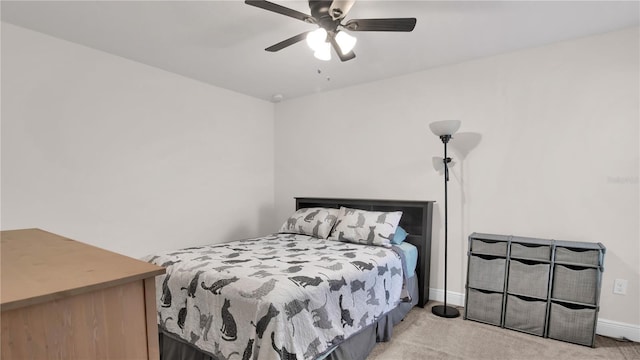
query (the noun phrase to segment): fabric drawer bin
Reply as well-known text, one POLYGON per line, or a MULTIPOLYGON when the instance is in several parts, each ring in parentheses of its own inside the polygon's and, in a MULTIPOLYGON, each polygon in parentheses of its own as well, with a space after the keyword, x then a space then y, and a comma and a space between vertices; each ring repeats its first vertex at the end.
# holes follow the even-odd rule
POLYGON ((592 308, 560 304, 556 303, 551 303, 549 319, 548 337, 551 338, 589 346, 593 345, 594 332, 595 328, 596 310, 592 308))
POLYGON ((594 268, 585 268, 560 265, 556 265, 555 268, 552 289, 552 298, 562 300, 572 301, 589 304, 595 304, 598 287, 598 269, 594 268))
POLYGON ((506 256, 507 252, 507 242, 503 241, 496 241, 481 239, 471 239, 471 251, 474 253, 478 253, 490 255, 502 256, 506 256))
POLYGON ((550 246, 526 244, 512 243, 511 246, 511 258, 523 258, 550 261, 551 250, 550 246))
POLYGON ((502 301, 502 293, 497 293, 472 289, 468 289, 468 295, 466 312, 466 316, 468 319, 480 321, 499 326, 501 325, 502 301))
POLYGON ((531 299, 525 299, 512 295, 508 295, 506 305, 505 319, 504 326, 507 328, 523 331, 534 335, 543 336, 545 323, 546 309, 546 301, 531 299))
POLYGON ((474 288, 486 290, 498 291, 500 292, 504 290, 505 264, 505 258, 496 258, 477 256, 472 255, 470 259, 468 281, 468 285, 474 288))
POLYGON ((562 262, 580 264, 597 266, 601 265, 599 257, 600 253, 598 250, 588 249, 581 249, 562 247, 556 247, 555 262, 562 262))
POLYGON ((508 291, 516 294, 542 298, 547 298, 550 264, 527 263, 516 260, 511 260, 510 263, 509 268, 508 291))

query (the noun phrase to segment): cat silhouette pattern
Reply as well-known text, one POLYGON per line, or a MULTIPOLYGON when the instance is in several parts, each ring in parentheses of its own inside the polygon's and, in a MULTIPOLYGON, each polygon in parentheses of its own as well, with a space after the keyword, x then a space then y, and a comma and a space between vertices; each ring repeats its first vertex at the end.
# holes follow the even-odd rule
MULTIPOLYGON (((311 360, 331 347, 374 322, 377 317, 370 315, 386 313, 402 302, 403 277, 401 257, 391 248, 342 242, 305 235, 287 233, 206 246, 201 246, 150 255, 145 260, 159 265, 167 264, 166 274, 156 277, 159 327, 163 332, 171 334, 220 359, 252 359, 269 360, 292 359, 311 360)), ((312 228, 318 226, 318 220, 313 213, 303 214, 289 225, 309 224, 312 228)))

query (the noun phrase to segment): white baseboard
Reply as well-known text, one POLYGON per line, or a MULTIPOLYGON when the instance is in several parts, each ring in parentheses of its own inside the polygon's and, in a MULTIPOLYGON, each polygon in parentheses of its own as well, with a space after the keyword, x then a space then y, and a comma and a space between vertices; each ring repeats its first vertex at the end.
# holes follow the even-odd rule
MULTIPOLYGON (((640 325, 628 324, 600 318, 599 317, 595 332, 599 335, 615 338, 623 338, 640 343, 640 325)), ((464 306, 465 302, 465 294, 451 291, 447 291, 447 304, 458 306, 464 306)), ((440 289, 429 288, 429 300, 443 302, 444 300, 444 291, 440 289)))
POLYGON ((596 329, 597 334, 614 338, 623 338, 637 342, 640 342, 640 325, 636 325, 625 323, 618 322, 610 320, 604 319, 599 318, 596 329))
MULTIPOLYGON (((447 304, 458 306, 464 306, 465 302, 464 299, 466 294, 449 291, 447 291, 447 304)), ((439 289, 429 288, 429 299, 435 301, 444 302, 444 293, 443 289, 439 289)))

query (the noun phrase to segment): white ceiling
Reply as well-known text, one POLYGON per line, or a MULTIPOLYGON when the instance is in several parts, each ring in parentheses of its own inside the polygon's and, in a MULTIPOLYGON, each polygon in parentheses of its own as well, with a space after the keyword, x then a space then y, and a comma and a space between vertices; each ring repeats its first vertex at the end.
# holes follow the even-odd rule
MULTIPOLYGON (((416 17, 418 22, 412 33, 350 32, 358 38, 355 59, 342 63, 335 57, 327 62, 316 60, 304 41, 274 53, 265 52, 264 48, 297 34, 315 28, 311 24, 244 4, 242 0, 222 1, 1 1, 1 16, 3 21, 97 49, 244 94, 271 101, 276 93, 287 99, 423 70, 433 67, 555 42, 639 25, 640 1, 382 1, 358 0, 345 18, 416 17)), ((309 14, 307 1, 272 0, 279 4, 309 14)))

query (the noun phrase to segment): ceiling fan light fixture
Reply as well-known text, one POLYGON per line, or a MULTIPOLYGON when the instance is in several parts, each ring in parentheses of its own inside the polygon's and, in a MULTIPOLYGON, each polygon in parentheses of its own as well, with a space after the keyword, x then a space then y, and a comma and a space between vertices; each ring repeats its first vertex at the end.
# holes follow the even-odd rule
POLYGON ((343 31, 340 31, 336 34, 335 39, 343 55, 345 55, 352 51, 358 39, 354 37, 343 31))
POLYGON ((323 44, 329 44, 326 42, 327 36, 327 31, 323 28, 319 28, 307 34, 306 40, 309 47, 316 52, 326 45, 323 44))
POLYGON ((323 43, 315 49, 314 54, 315 57, 320 60, 327 61, 331 60, 331 47, 330 43, 324 42, 326 43, 323 43))
POLYGON ((343 63, 357 57, 352 50, 357 42, 356 38, 343 31, 374 31, 397 32, 410 32, 414 30, 416 23, 416 18, 385 18, 351 19, 343 23, 344 19, 356 0, 308 0, 311 15, 265 0, 245 0, 246 4, 308 23, 312 23, 318 26, 318 29, 301 33, 264 49, 270 52, 276 52, 306 39, 308 45, 314 52, 317 59, 330 60, 333 49, 343 63))

